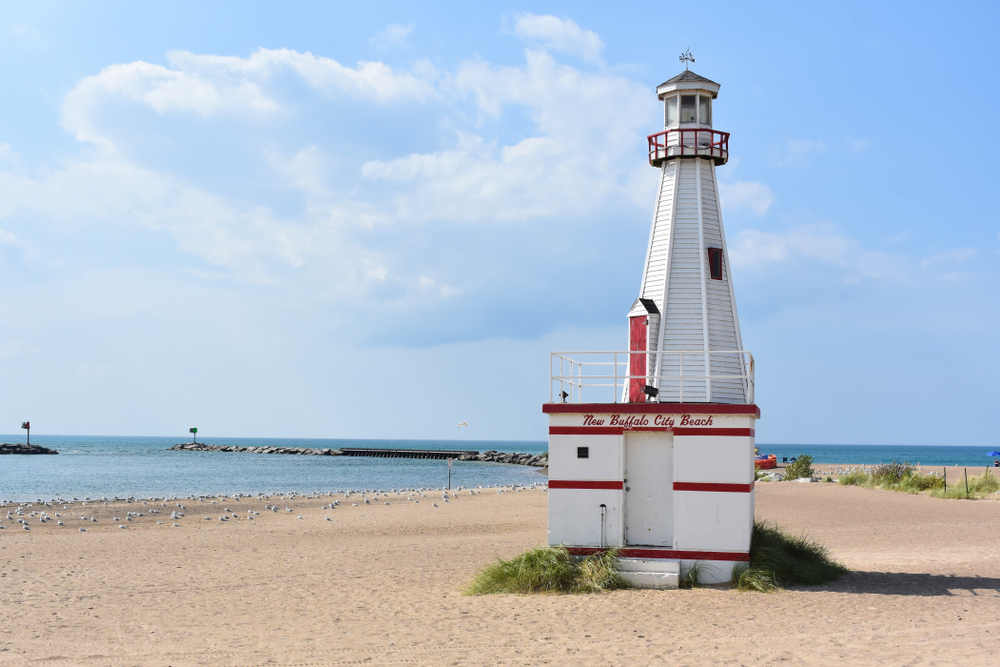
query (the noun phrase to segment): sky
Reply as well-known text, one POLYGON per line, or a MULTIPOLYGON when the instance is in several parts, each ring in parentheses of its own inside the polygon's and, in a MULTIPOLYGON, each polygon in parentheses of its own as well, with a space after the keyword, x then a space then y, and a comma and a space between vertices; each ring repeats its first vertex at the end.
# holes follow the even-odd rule
POLYGON ((626 349, 626 315, 639 287, 659 173, 647 163, 645 136, 663 128, 655 86, 684 69, 677 56, 690 48, 694 71, 721 84, 713 126, 731 133, 729 163, 717 170, 744 345, 755 357, 758 443, 995 445, 1000 387, 1000 221, 996 132, 997 8, 993 3, 847 2, 676 3, 606 3, 141 3, 0 3, 0 366, 0 432, 12 433, 27 419, 37 434, 174 435, 197 425, 200 436, 545 440, 550 351, 626 349))

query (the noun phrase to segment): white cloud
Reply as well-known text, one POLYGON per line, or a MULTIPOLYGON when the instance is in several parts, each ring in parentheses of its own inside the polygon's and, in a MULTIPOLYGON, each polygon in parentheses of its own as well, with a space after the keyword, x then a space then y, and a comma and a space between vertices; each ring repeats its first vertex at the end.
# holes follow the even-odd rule
POLYGON ((777 167, 791 166, 805 166, 809 164, 810 157, 817 154, 825 152, 827 149, 826 142, 819 140, 789 140, 779 149, 772 151, 773 158, 777 167))
POLYGON ((16 164, 20 157, 17 153, 13 151, 8 143, 2 143, 0 146, 0 162, 5 162, 11 164, 16 164))
MULTIPOLYGON (((367 178, 394 184, 395 219, 408 222, 434 220, 476 221, 517 221, 533 217, 578 214, 615 198, 631 199, 632 191, 617 183, 620 176, 632 177, 643 165, 635 156, 651 123, 655 122, 656 102, 648 90, 625 78, 601 74, 590 74, 559 63, 548 53, 528 50, 524 67, 494 67, 482 62, 464 62, 449 80, 450 89, 472 94, 479 109, 490 117, 501 117, 506 106, 517 106, 525 110, 538 127, 532 135, 505 146, 471 133, 458 133, 457 145, 444 150, 364 163, 361 172, 367 178)), ((646 167, 652 183, 655 171, 646 167)))
POLYGON ((577 23, 567 18, 560 18, 550 15, 535 15, 526 13, 518 15, 515 27, 515 33, 523 39, 539 40, 549 49, 576 56, 587 62, 594 64, 603 64, 601 53, 605 44, 595 32, 581 28, 577 23))
POLYGON ((765 184, 757 182, 740 181, 729 183, 719 181, 720 197, 722 201, 723 210, 731 210, 750 209, 758 216, 762 216, 767 212, 774 201, 775 197, 770 188, 765 184))
POLYGON ((400 24, 393 23, 387 25, 385 29, 369 40, 370 43, 381 48, 385 48, 407 46, 406 37, 411 33, 415 26, 412 24, 408 26, 404 26, 400 24))
POLYGON ((301 150, 289 159, 283 157, 275 151, 271 150, 266 153, 268 162, 274 170, 283 176, 290 185, 318 197, 329 197, 331 193, 324 184, 324 158, 318 146, 310 146, 301 150))
POLYGON ((15 234, 0 228, 0 249, 5 247, 21 251, 22 258, 25 262, 29 262, 37 256, 38 252, 36 248, 31 244, 21 239, 15 234))
POLYGON ((974 248, 958 248, 938 253, 922 260, 920 263, 921 268, 926 270, 931 268, 966 263, 978 256, 978 251, 974 248))
POLYGON ((37 40, 41 39, 41 35, 37 30, 25 24, 20 23, 12 25, 11 29, 11 35, 27 37, 37 40))
POLYGON ((109 66, 96 75, 86 77, 64 98, 62 126, 80 141, 90 142, 109 150, 115 147, 95 118, 101 106, 119 100, 145 104, 159 113, 192 113, 204 118, 215 114, 250 115, 272 114, 281 110, 282 106, 273 94, 266 92, 276 74, 287 71, 295 74, 318 92, 328 95, 339 92, 364 100, 383 104, 402 99, 419 102, 436 95, 432 85, 412 74, 394 72, 391 67, 379 62, 359 62, 357 68, 350 68, 331 59, 285 49, 260 49, 248 57, 204 55, 181 51, 172 52, 167 56, 172 68, 140 61, 109 66))
POLYGON ((843 279, 848 282, 855 282, 861 279, 880 279, 905 280, 911 272, 904 258, 864 249, 857 240, 844 235, 833 224, 801 225, 786 231, 772 232, 750 229, 741 232, 728 244, 734 266, 754 270, 765 270, 776 265, 800 263, 829 265, 841 269, 843 279))
POLYGON ((538 220, 571 229, 607 212, 637 211, 643 220, 655 187, 656 172, 640 158, 645 136, 658 119, 658 104, 649 89, 623 76, 588 72, 563 64, 547 51, 527 49, 520 67, 497 67, 481 61, 463 63, 442 75, 426 62, 401 73, 382 63, 362 63, 352 68, 313 54, 261 49, 246 57, 169 53, 169 66, 138 62, 113 65, 81 81, 64 99, 62 126, 81 141, 106 147, 31 178, 0 169, 0 191, 14 194, 0 200, 0 221, 20 211, 36 214, 58 232, 119 235, 122 228, 168 234, 182 260, 176 271, 207 283, 233 282, 289 288, 305 297, 358 309, 386 306, 399 313, 496 286, 487 270, 469 278, 472 260, 460 250, 449 252, 446 228, 453 223, 482 226, 538 220), (343 121, 327 122, 327 108, 354 120, 397 102, 425 105, 418 138, 398 143, 396 136, 412 130, 412 113, 385 128, 390 139, 343 121), (136 125, 136 109, 181 121, 140 125, 141 133, 117 132, 118 120, 136 125), (509 107, 518 107, 517 122, 502 118, 509 107), (203 151, 202 138, 210 136, 211 149, 203 151), (202 169, 201 159, 219 160, 202 169), (184 156, 174 163, 165 153, 184 156))

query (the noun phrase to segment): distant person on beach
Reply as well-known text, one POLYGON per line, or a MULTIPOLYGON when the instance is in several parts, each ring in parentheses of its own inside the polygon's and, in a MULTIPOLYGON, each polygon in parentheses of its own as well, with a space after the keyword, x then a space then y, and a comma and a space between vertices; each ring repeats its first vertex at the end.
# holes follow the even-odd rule
POLYGON ((1000 460, 994 458, 993 467, 1000 467, 1000 460))

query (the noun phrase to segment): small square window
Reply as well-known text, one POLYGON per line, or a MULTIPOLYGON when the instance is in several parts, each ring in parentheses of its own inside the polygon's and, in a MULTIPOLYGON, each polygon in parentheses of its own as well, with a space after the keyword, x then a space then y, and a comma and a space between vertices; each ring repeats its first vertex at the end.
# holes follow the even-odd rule
POLYGON ((577 447, 577 459, 585 459, 589 458, 589 447, 577 447))
POLYGON ((718 248, 707 248, 711 278, 715 280, 722 280, 722 249, 718 248))

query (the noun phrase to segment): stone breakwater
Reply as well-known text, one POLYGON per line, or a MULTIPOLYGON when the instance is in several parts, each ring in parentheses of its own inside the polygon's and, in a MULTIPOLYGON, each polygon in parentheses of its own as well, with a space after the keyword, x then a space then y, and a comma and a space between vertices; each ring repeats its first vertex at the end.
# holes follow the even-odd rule
POLYGON ((532 455, 525 453, 519 453, 499 452, 491 450, 486 452, 473 454, 464 454, 456 458, 460 460, 492 462, 501 463, 505 463, 538 467, 548 467, 548 459, 547 454, 532 455))
POLYGON ((338 456, 342 454, 341 450, 333 449, 300 448, 269 446, 248 447, 240 446, 215 445, 202 443, 182 443, 173 446, 168 450, 181 451, 200 451, 269 454, 283 454, 321 456, 338 456))
MULTIPOLYGON (((367 450, 353 449, 348 450, 262 446, 255 447, 207 444, 203 443, 183 443, 172 446, 169 450, 178 451, 201 451, 270 454, 281 454, 323 456, 340 456, 344 455, 404 458, 445 458, 450 453, 440 450, 405 450, 399 449, 385 450, 371 449, 367 450)), ((539 467, 548 467, 548 454, 533 455, 524 453, 499 452, 491 450, 482 453, 473 451, 456 451, 453 456, 454 460, 503 463, 539 467)))
POLYGON ((0 446, 0 455, 14 454, 33 455, 54 455, 59 453, 57 451, 36 445, 2 443, 0 446))

